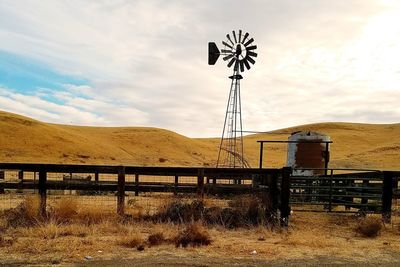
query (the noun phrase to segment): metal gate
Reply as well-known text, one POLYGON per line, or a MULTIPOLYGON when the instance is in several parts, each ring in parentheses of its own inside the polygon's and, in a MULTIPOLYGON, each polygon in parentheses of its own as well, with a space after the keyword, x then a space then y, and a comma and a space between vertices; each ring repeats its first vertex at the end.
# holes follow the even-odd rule
POLYGON ((347 169, 325 169, 325 175, 304 176, 292 175, 290 179, 290 191, 291 193, 290 202, 292 210, 311 211, 346 212, 371 212, 382 213, 383 185, 383 173, 379 171, 351 170, 347 169))

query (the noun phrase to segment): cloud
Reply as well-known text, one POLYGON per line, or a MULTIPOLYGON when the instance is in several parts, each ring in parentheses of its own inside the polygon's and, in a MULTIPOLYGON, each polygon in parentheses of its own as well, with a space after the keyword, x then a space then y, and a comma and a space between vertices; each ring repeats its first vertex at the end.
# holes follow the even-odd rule
POLYGON ((90 125, 119 126, 142 125, 147 123, 148 117, 146 113, 131 107, 119 103, 103 102, 104 101, 88 98, 76 97, 67 91, 61 92, 49 90, 41 90, 38 95, 26 95, 15 92, 7 88, 0 87, 0 106, 7 111, 41 119, 53 123, 60 123, 61 120, 64 124, 85 125, 90 125), (55 104, 60 101, 63 104, 55 104), (51 99, 52 101, 44 99, 51 99))
POLYGON ((189 136, 220 136, 229 89, 230 72, 221 59, 215 66, 207 66, 206 50, 208 41, 222 42, 226 33, 239 28, 249 31, 256 41, 259 55, 253 68, 244 74, 245 78, 242 82, 243 122, 245 130, 268 130, 306 123, 333 120, 364 122, 398 122, 399 110, 390 97, 398 97, 398 82, 400 78, 400 12, 398 6, 389 1, 296 1, 292 0, 278 1, 130 1, 57 1, 44 0, 33 2, 0 2, 0 50, 41 62, 62 75, 81 78, 89 82, 82 85, 66 85, 60 90, 34 88, 35 95, 16 93, 9 89, 1 95, 0 108, 52 122, 97 125, 143 125, 167 128, 189 136), (18 101, 14 108, 9 101, 18 101))

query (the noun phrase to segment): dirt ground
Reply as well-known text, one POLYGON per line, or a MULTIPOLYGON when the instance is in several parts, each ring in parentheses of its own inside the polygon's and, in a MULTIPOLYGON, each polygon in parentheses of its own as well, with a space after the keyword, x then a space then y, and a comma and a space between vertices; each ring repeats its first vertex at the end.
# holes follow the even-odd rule
POLYGON ((58 263, 57 261, 49 262, 33 262, 23 260, 12 262, 1 263, 0 266, 94 266, 119 266, 123 267, 132 266, 199 266, 273 266, 277 267, 296 266, 388 266, 400 266, 400 254, 392 251, 385 253, 384 257, 371 258, 366 255, 365 259, 361 260, 357 258, 334 256, 336 255, 324 255, 310 256, 304 255, 304 258, 290 259, 286 259, 282 258, 278 259, 269 259, 262 256, 255 255, 243 257, 237 257, 229 255, 209 253, 205 254, 201 251, 191 250, 186 250, 182 253, 176 253, 165 248, 161 251, 150 250, 143 252, 133 251, 124 255, 119 255, 112 259, 100 259, 86 260, 78 262, 70 262, 58 263))
POLYGON ((286 260, 284 259, 276 260, 260 259, 255 256, 251 258, 220 257, 200 255, 194 253, 179 257, 171 253, 172 254, 166 253, 153 256, 155 255, 147 255, 140 258, 121 260, 96 261, 81 263, 75 266, 119 266, 123 267, 132 266, 170 266, 232 266, 270 266, 275 267, 298 266, 378 266, 399 266, 400 262, 400 255, 396 254, 390 256, 391 260, 383 263, 379 260, 372 260, 368 262, 362 262, 352 259, 335 257, 334 255, 324 256, 317 256, 312 258, 291 260, 293 259, 286 260))

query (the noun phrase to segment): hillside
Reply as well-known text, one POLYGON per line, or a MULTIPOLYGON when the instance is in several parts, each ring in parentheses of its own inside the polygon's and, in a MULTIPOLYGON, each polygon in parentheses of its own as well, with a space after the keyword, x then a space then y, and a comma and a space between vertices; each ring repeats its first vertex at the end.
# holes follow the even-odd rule
POLYGON ((84 164, 116 164, 178 166, 193 165, 200 166, 209 159, 215 158, 216 150, 212 148, 208 142, 203 140, 194 140, 164 129, 137 127, 88 127, 48 124, 25 117, 0 111, 0 161, 7 162, 79 163, 84 164))
MULTIPOLYGON (((145 166, 214 166, 219 143, 218 138, 189 138, 170 131, 156 128, 138 127, 93 127, 71 126, 45 123, 15 114, 0 111, 0 162, 70 163, 89 164, 125 164, 145 166)), ((334 142, 332 145, 331 166, 338 167, 400 169, 400 124, 383 125, 344 123, 320 123, 289 128, 262 134, 250 135, 245 137, 245 152, 252 166, 258 166, 258 160, 259 154, 257 140, 286 140, 290 133, 299 130, 309 130, 321 132, 329 135, 334 142)), ((266 145, 265 156, 267 166, 274 167, 282 166, 286 159, 286 145, 282 144, 266 145)))
MULTIPOLYGON (((330 167, 343 168, 396 169, 400 169, 400 124, 369 124, 347 123, 320 123, 316 124, 304 125, 276 131, 270 133, 253 135, 246 138, 247 153, 252 156, 251 161, 254 165, 258 158, 258 147, 256 143, 257 140, 286 140, 290 133, 297 131, 317 131, 329 135, 333 143, 331 146, 331 158, 330 167)), ((265 147, 264 159, 265 157, 268 166, 282 166, 286 158, 286 144, 270 144, 265 147)))

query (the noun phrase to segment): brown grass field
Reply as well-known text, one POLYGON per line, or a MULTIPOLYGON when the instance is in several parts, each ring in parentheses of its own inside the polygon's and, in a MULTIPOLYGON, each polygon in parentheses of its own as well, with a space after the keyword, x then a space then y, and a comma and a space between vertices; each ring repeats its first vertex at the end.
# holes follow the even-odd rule
MULTIPOLYGON (((181 235, 189 224, 157 223, 141 220, 125 221, 115 215, 115 198, 111 196, 94 197, 86 196, 72 196, 61 199, 56 196, 49 195, 49 204, 52 208, 53 215, 46 219, 37 218, 34 200, 28 199, 29 207, 24 215, 32 221, 31 225, 11 225, 6 211, 0 215, 0 265, 40 265, 119 266, 183 266, 318 266, 322 265, 371 266, 375 265, 396 266, 400 265, 400 227, 399 210, 395 210, 391 224, 382 225, 376 237, 367 237, 361 234, 360 227, 369 223, 354 215, 295 212, 291 217, 289 230, 269 226, 243 227, 235 229, 227 229, 219 225, 209 225, 199 230, 210 236, 211 244, 197 247, 176 247, 177 236, 181 235), (144 250, 139 251, 138 246, 143 246, 144 250)), ((136 127, 84 127, 49 124, 6 112, 0 112, 0 162, 95 164, 154 166, 214 166, 219 138, 192 139, 163 129, 136 127)), ((264 134, 249 135, 245 137, 246 154, 252 166, 258 166, 258 146, 256 141, 261 139, 286 140, 291 132, 299 130, 317 131, 330 135, 333 141, 331 160, 331 167, 385 169, 400 169, 400 124, 382 125, 345 123, 321 123, 279 130, 264 134)), ((171 199, 170 195, 144 195, 138 197, 128 196, 127 201, 134 198, 133 204, 127 207, 127 213, 137 218, 154 211, 171 199)), ((265 152, 268 167, 282 167, 286 159, 286 147, 282 145, 268 145, 265 152)), ((1 209, 14 208, 24 202, 25 198, 4 194, 0 199, 1 209)), ((227 205, 220 199, 206 198, 206 204, 220 206, 227 205)))
POLYGON ((3 214, 0 221, 1 236, 0 241, 0 255, 2 264, 32 264, 36 265, 55 264, 66 265, 78 263, 85 265, 131 266, 132 262, 137 262, 137 266, 151 266, 161 264, 168 266, 188 265, 201 266, 228 266, 235 265, 242 266, 285 265, 294 266, 311 264, 316 266, 322 264, 364 265, 375 264, 394 266, 400 262, 400 238, 399 217, 395 216, 391 224, 381 225, 379 216, 370 216, 365 219, 352 215, 312 213, 296 213, 292 216, 289 230, 260 226, 229 229, 216 225, 210 225, 205 228, 200 227, 200 231, 204 232, 211 241, 210 245, 197 247, 177 248, 175 243, 176 237, 183 233, 188 224, 157 223, 140 220, 122 221, 111 211, 98 206, 90 208, 73 198, 66 199, 53 205, 54 213, 51 217, 45 220, 40 219, 34 211, 39 204, 37 199, 31 197, 25 202, 28 207, 26 211, 18 214, 16 221, 19 226, 7 226, 11 219, 3 214), (362 223, 369 224, 368 219, 374 219, 382 228, 376 237, 363 236, 358 229, 362 223), (32 225, 21 225, 30 221, 32 225), (145 250, 139 251, 140 245, 145 250), (93 257, 87 261, 87 256, 93 257))
MULTIPOLYGON (((189 138, 170 131, 155 128, 135 127, 90 127, 49 124, 18 115, 0 111, 0 161, 5 162, 66 163, 127 165, 148 166, 214 166, 218 150, 219 138, 189 138)), ((308 130, 317 131, 328 135, 333 139, 331 163, 331 167, 382 169, 394 169, 399 168, 400 137, 400 124, 366 124, 344 123, 320 123, 300 126, 274 131, 264 134, 249 135, 245 137, 245 148, 246 156, 252 166, 258 167, 259 149, 256 140, 286 140, 291 132, 302 130, 308 130)), ((286 146, 282 144, 266 145, 265 151, 266 167, 281 167, 286 160, 286 146)))

